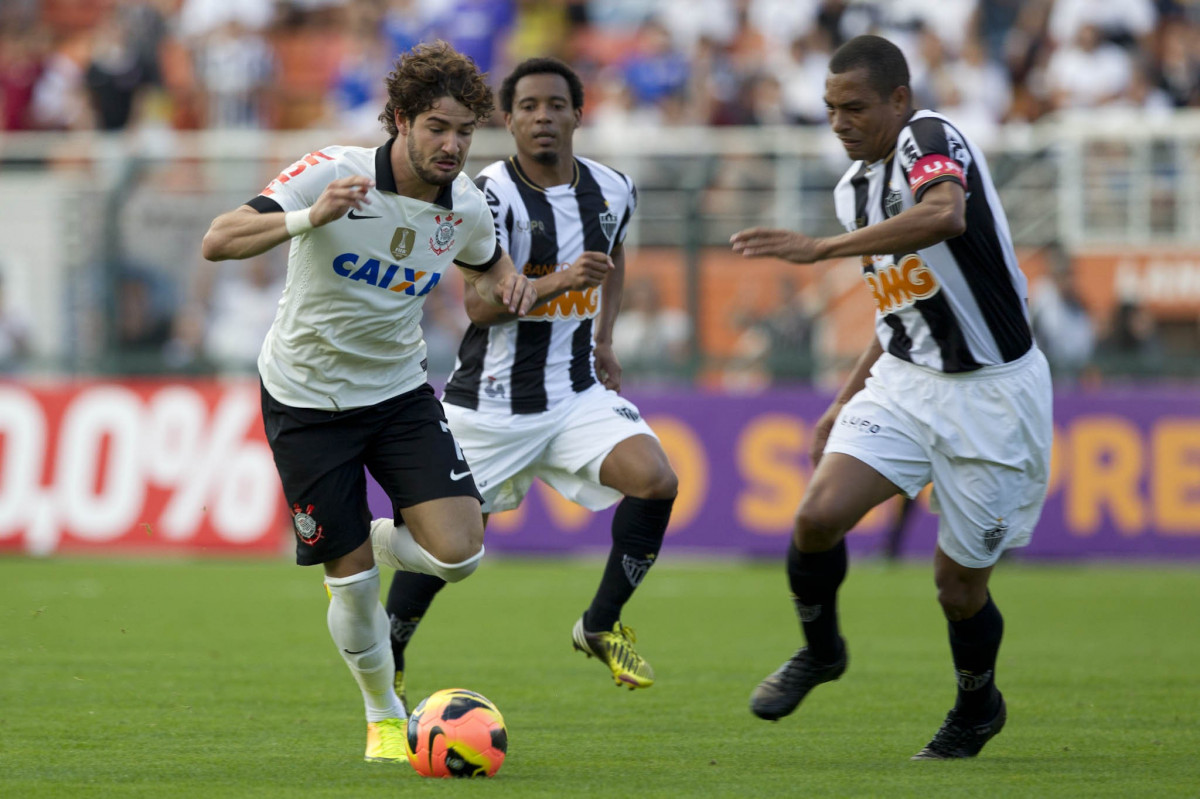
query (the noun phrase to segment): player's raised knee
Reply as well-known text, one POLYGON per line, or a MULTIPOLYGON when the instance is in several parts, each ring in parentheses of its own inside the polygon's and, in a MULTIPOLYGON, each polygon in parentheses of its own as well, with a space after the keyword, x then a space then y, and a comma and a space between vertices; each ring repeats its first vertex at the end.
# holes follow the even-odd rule
POLYGON ((484 555, 484 548, 480 546, 470 554, 451 561, 437 561, 435 574, 448 582, 458 582, 473 574, 478 567, 484 555))
POLYGON ((442 539, 428 546, 426 550, 428 557, 429 572, 449 582, 457 582, 463 580, 476 570, 484 554, 482 536, 461 535, 442 539))
POLYGON ((674 499, 678 493, 678 478, 675 472, 668 465, 664 468, 656 470, 650 478, 646 487, 644 497, 650 499, 674 499))

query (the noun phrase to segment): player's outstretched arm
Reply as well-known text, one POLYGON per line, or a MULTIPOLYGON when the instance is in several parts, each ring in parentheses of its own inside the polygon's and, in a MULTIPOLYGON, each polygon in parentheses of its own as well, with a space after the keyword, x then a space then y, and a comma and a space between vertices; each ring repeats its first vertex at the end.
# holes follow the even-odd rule
POLYGON ((538 294, 533 282, 523 275, 517 272, 510 257, 505 251, 501 256, 488 270, 481 272, 459 267, 466 281, 474 288, 474 292, 465 292, 466 304, 473 323, 475 319, 469 311, 474 306, 490 307, 497 314, 508 314, 510 318, 524 316, 537 302, 538 294))
POLYGON ((324 225, 343 216, 351 209, 362 210, 367 203, 366 193, 375 183, 365 176, 351 176, 331 181, 313 205, 308 208, 286 213, 261 213, 249 206, 244 205, 217 217, 212 223, 202 242, 202 255, 209 261, 249 258, 265 252, 295 236, 324 225))
POLYGON ((214 218, 202 242, 202 254, 205 259, 212 261, 249 258, 267 251, 290 238, 285 221, 285 213, 261 213, 247 204, 214 218))
POLYGON ((755 227, 737 232, 730 239, 733 251, 749 258, 769 257, 782 259, 795 263, 812 263, 829 257, 825 252, 828 240, 810 237, 798 232, 780 229, 755 227))
POLYGON ((966 230, 965 211, 965 193, 960 183, 947 180, 929 186, 916 204, 890 219, 839 235, 825 238, 816 238, 792 231, 767 228, 752 228, 735 233, 730 239, 733 250, 747 257, 774 257, 797 263, 810 263, 831 258, 888 253, 911 252, 929 247, 962 234, 966 230))

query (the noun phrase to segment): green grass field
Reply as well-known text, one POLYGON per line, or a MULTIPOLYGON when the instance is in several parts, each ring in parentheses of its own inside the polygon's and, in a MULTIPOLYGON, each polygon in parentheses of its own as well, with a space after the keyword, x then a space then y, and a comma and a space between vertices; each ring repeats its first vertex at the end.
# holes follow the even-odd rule
POLYGON ((1008 626, 998 676, 1009 703, 1009 726, 974 762, 909 762, 936 729, 953 698, 952 669, 929 567, 855 562, 843 591, 843 627, 851 648, 851 669, 841 681, 818 688, 795 715, 771 725, 746 710, 749 690, 799 643, 781 564, 666 563, 654 570, 625 614, 659 677, 654 688, 636 693, 614 687, 603 666, 570 650, 570 627, 591 596, 600 562, 491 560, 471 580, 443 591, 409 653, 410 694, 416 699, 440 687, 468 687, 490 696, 504 712, 511 733, 508 760, 495 780, 424 781, 407 767, 363 763, 362 701, 326 633, 320 572, 279 562, 208 562, 0 558, 0 797, 346 797, 369 796, 621 797, 628 796, 1200 797, 1200 569, 1000 565, 992 585, 1008 626))

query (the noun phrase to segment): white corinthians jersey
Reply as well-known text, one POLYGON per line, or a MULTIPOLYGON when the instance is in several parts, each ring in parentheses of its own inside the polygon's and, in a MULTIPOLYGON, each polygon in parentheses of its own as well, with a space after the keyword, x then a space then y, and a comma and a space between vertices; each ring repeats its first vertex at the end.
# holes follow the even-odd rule
MULTIPOLYGON (((599 311, 601 288, 596 287, 583 291, 569 291, 542 304, 522 319, 485 328, 470 325, 460 346, 455 370, 445 389, 444 402, 472 409, 515 414, 539 413, 596 383, 593 365, 593 320, 599 311)), ((636 190, 630 178, 593 160, 576 158, 574 179, 568 184, 545 188, 536 185, 522 172, 515 157, 491 164, 480 172, 477 180, 494 217, 499 244, 531 280, 569 267, 585 250, 609 253, 624 240, 630 218, 636 206, 636 190)))
POLYGON ((464 174, 442 189, 434 203, 399 195, 389 159, 394 139, 377 149, 333 146, 311 153, 287 168, 248 204, 261 212, 293 211, 311 206, 333 179, 361 174, 375 181, 362 211, 353 210, 337 220, 291 239, 286 282, 276 315, 259 354, 258 367, 266 389, 278 402, 295 407, 338 410, 373 405, 418 387, 426 381, 426 348, 420 325, 425 297, 453 264, 479 271, 488 269, 501 256, 484 196, 464 174))
POLYGON ((885 253, 863 258, 863 275, 877 304, 876 331, 884 350, 900 358, 944 373, 966 372, 1019 359, 1033 344, 1027 308, 1027 283, 1016 259, 1006 218, 983 156, 947 119, 931 111, 917 111, 900 132, 893 156, 876 163, 855 162, 836 186, 834 194, 838 218, 849 231, 880 222, 913 206, 928 187, 943 180, 959 181, 966 193, 966 231, 960 236, 914 252, 885 253))

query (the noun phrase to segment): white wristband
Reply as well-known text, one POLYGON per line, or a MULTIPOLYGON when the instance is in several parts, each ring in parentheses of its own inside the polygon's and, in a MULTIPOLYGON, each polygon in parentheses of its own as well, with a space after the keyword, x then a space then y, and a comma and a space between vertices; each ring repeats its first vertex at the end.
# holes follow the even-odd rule
POLYGON ((314 226, 311 220, 311 207, 300 210, 287 212, 284 215, 285 226, 290 238, 295 236, 313 229, 314 226))

